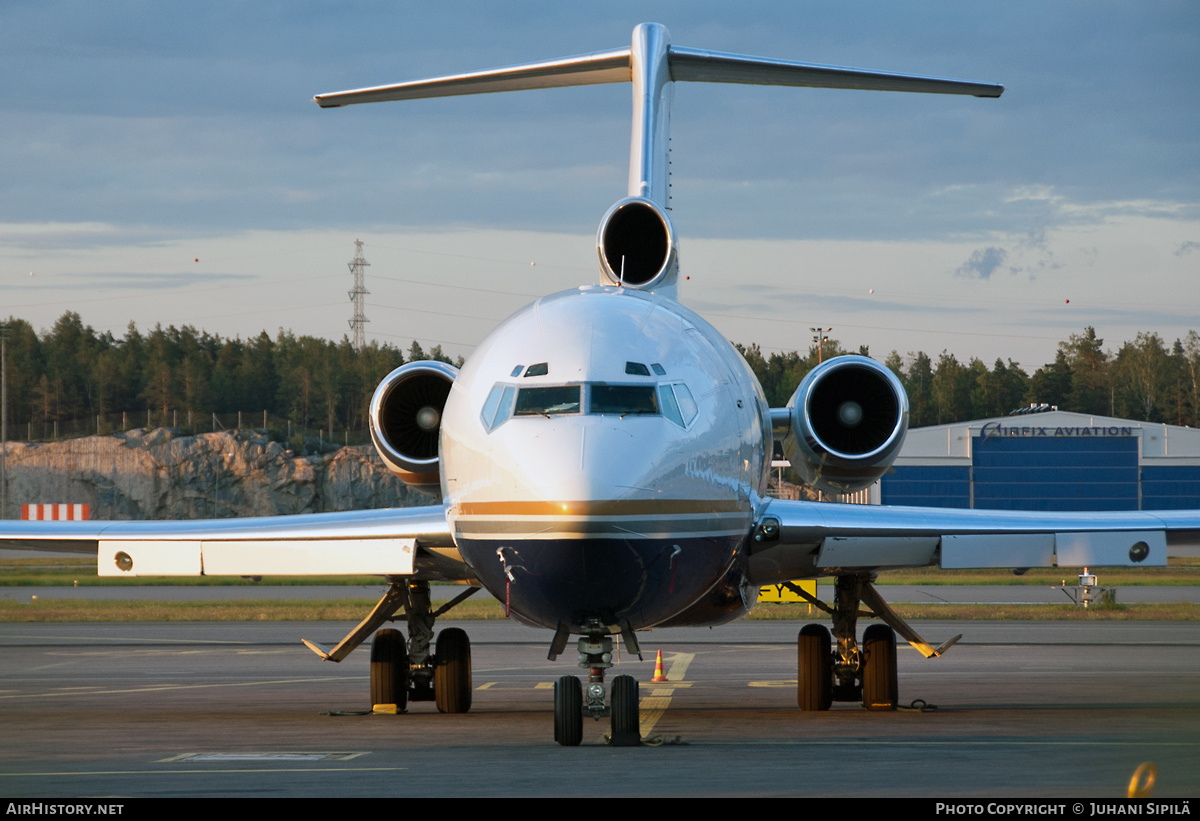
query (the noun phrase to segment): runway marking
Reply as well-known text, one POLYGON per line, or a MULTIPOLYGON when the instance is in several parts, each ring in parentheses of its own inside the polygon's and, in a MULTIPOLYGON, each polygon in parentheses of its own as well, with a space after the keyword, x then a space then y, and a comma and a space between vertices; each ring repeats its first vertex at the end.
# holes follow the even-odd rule
MULTIPOLYGON (((86 693, 90 695, 123 694, 217 688, 263 686, 269 686, 285 684, 317 683, 346 680, 339 677, 320 677, 282 680, 201 684, 164 684, 123 689, 97 690, 86 693)), ((49 692, 25 693, 13 695, 0 695, 0 700, 9 700, 19 698, 50 698, 70 695, 59 690, 49 692)))
POLYGON ((178 769, 166 768, 155 770, 76 771, 56 771, 17 773, 0 772, 0 778, 9 777, 23 778, 44 777, 144 775, 160 775, 175 776, 181 774, 196 774, 200 775, 219 774, 272 773, 358 772, 396 772, 409 771, 411 767, 402 766, 398 767, 360 767, 356 768, 342 767, 280 768, 178 769))
POLYGON ((1128 741, 1106 740, 1091 738, 1079 740, 1032 739, 999 740, 975 739, 915 740, 847 739, 830 740, 801 738, 791 739, 767 739, 760 737, 748 740, 720 739, 689 739, 689 746, 827 746, 835 747, 854 746, 915 747, 1008 746, 1092 748, 1109 747, 1117 748, 1136 747, 1167 747, 1190 748, 1200 747, 1200 741, 1189 741, 1173 742, 1154 739, 1128 741))
POLYGON ((642 699, 640 707, 640 733, 643 738, 649 736, 670 705, 671 698, 676 688, 687 687, 692 683, 683 681, 688 667, 695 657, 695 653, 675 653, 666 674, 670 682, 656 683, 649 683, 650 694, 642 699))
POLYGON ((133 657, 173 656, 229 654, 244 655, 261 655, 284 654, 293 652, 298 648, 275 649, 267 650, 232 647, 219 647, 179 650, 157 649, 142 649, 126 650, 118 649, 108 650, 68 651, 47 651, 46 656, 87 657, 108 657, 112 656, 133 657))
POLYGON ((40 644, 34 646, 43 646, 44 642, 51 641, 118 642, 134 642, 147 643, 176 644, 219 645, 239 645, 248 646, 256 643, 245 640, 213 640, 158 637, 124 637, 53 635, 45 636, 37 634, 0 633, 0 641, 18 639, 25 640, 36 639, 40 644))
POLYGON ((297 761, 345 761, 370 754, 364 751, 354 752, 343 751, 337 752, 296 751, 290 752, 208 753, 184 753, 164 759, 158 760, 154 763, 173 763, 187 761, 195 762, 206 761, 232 762, 247 761, 272 761, 276 760, 297 761))

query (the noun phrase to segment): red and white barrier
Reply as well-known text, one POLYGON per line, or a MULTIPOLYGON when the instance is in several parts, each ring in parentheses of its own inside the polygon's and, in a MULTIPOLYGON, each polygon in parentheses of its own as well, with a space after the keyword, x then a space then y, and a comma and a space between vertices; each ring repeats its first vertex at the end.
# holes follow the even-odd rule
POLYGON ((90 520, 89 504, 23 504, 21 516, 22 520, 52 520, 56 521, 69 520, 90 520))

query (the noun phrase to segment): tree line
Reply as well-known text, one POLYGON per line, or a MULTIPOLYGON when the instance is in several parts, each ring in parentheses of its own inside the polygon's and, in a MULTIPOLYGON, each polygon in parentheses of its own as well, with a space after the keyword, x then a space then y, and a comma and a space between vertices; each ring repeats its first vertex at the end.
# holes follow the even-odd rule
POLYGON ((189 326, 161 328, 143 333, 131 322, 122 338, 84 325, 78 313, 66 312, 49 331, 37 333, 28 322, 16 318, 7 320, 7 377, 10 438, 32 431, 34 438, 48 438, 56 423, 78 422, 79 433, 95 432, 94 419, 104 420, 103 432, 113 429, 122 413, 130 413, 130 426, 180 424, 206 430, 213 414, 223 415, 226 422, 240 410, 249 413, 246 427, 258 427, 264 410, 276 424, 293 423, 297 433, 312 430, 365 433, 368 405, 379 380, 408 360, 435 359, 457 365, 438 346, 427 352, 415 341, 405 355, 394 345, 372 343, 357 351, 345 337, 339 342, 281 331, 273 338, 264 331, 249 339, 219 337, 189 326))
MULTIPOLYGON (((1052 405, 1066 411, 1198 427, 1200 423, 1200 336, 1194 330, 1168 347, 1157 333, 1142 332, 1134 340, 1122 343, 1115 353, 1108 352, 1092 326, 1058 344, 1055 360, 1029 374, 1016 362, 997 358, 990 368, 976 357, 964 363, 946 349, 935 360, 922 350, 902 356, 894 349, 883 361, 900 379, 909 396, 911 427, 945 424, 1004 415, 1035 403, 1052 405)), ((813 344, 804 356, 797 351, 764 356, 757 345, 737 346, 760 379, 772 407, 784 406, 805 375, 818 364, 818 360, 848 353, 836 339, 813 344)), ((865 347, 857 352, 869 356, 865 347)))
MULTIPOLYGON (((407 351, 374 342, 357 351, 345 336, 339 343, 280 330, 274 338, 264 331, 251 338, 222 338, 189 326, 161 328, 143 333, 131 322, 122 338, 84 325, 78 313, 66 312, 50 330, 37 333, 27 321, 10 318, 6 323, 9 438, 30 432, 38 439, 68 420, 107 420, 106 429, 114 429, 113 415, 135 413, 131 426, 179 424, 204 429, 212 416, 246 411, 288 421, 299 429, 365 433, 369 400, 377 384, 387 373, 407 361, 434 359, 455 364, 438 346, 427 352, 415 340, 407 351)), ((1090 326, 1059 344, 1055 360, 1028 374, 1016 361, 997 359, 990 368, 976 357, 964 362, 945 349, 936 359, 921 350, 904 356, 893 350, 883 362, 899 377, 909 394, 912 427, 1003 415, 1032 403, 1047 403, 1069 411, 1200 427, 1200 335, 1193 331, 1168 347, 1156 333, 1141 333, 1111 353, 1090 326)), ((764 355, 757 345, 737 346, 757 375, 772 406, 781 407, 817 361, 848 353, 836 339, 798 351, 764 355)), ((258 427, 256 415, 246 425, 258 427)))

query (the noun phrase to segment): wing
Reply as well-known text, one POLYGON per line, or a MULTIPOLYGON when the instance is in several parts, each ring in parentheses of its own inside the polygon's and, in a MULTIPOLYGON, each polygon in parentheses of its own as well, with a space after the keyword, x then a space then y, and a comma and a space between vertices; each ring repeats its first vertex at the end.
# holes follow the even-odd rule
POLYGON ((751 552, 752 581, 763 584, 848 571, 937 565, 946 568, 1018 568, 1064 566, 1166 566, 1168 547, 1200 544, 1200 511, 1136 511, 1113 513, 1053 513, 841 504, 772 500, 759 517, 751 552))
POLYGON ((474 578, 455 549, 442 506, 222 520, 165 521, 99 521, 62 522, 0 521, 0 547, 40 551, 64 551, 97 555, 100 576, 295 575, 399 575, 431 580, 468 580, 474 578))

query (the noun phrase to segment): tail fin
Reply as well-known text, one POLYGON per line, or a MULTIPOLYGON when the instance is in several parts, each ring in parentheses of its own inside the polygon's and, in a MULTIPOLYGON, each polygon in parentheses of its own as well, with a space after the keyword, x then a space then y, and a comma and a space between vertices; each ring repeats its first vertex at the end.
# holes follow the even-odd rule
POLYGON ((981 97, 1000 97, 1004 88, 998 85, 797 62, 671 46, 669 32, 661 24, 643 23, 634 28, 630 47, 534 63, 334 93, 317 95, 314 99, 322 108, 364 103, 632 81, 634 106, 628 196, 646 198, 665 209, 668 205, 668 162, 670 101, 673 81, 735 83, 971 95, 981 97))

